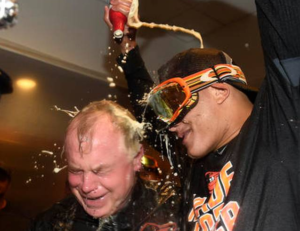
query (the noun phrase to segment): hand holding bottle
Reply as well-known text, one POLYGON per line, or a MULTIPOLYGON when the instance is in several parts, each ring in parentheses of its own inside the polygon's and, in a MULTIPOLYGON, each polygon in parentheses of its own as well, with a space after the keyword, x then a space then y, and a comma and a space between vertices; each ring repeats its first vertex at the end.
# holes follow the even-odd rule
POLYGON ((120 12, 127 17, 128 17, 129 11, 130 13, 131 5, 133 0, 111 0, 110 3, 111 8, 112 10, 120 12))
POLYGON ((126 25, 132 2, 132 0, 111 0, 110 2, 109 19, 113 26, 113 33, 115 38, 119 39, 123 37, 125 25, 126 25))
MULTIPOLYGON (((132 49, 137 45, 135 39, 136 31, 137 30, 133 28, 129 28, 127 24, 125 24, 123 32, 123 36, 121 38, 117 38, 114 36, 115 41, 119 43, 120 45, 121 52, 124 54, 132 49)), ((104 11, 105 9, 104 16, 104 20, 110 29, 113 30, 113 25, 110 19, 111 7, 105 6, 104 11)), ((114 2, 116 1, 120 2, 120 0, 113 0, 114 2)), ((129 8, 128 11, 129 13, 129 8)))

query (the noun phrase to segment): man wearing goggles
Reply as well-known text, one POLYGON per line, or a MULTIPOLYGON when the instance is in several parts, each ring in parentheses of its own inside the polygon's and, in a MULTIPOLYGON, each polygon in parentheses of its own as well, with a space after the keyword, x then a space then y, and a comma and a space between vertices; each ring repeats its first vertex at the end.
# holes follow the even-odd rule
MULTIPOLYGON (((134 41, 129 41, 131 50, 127 55, 126 64, 118 63, 123 67, 134 107, 137 113, 145 109, 136 103, 148 92, 146 115, 154 114, 154 120, 150 120, 156 130, 164 129, 173 132, 182 140, 182 144, 187 148, 188 155, 194 159, 194 166, 184 169, 190 173, 185 175, 187 185, 183 195, 186 202, 183 206, 185 224, 183 230, 201 231, 206 230, 221 230, 238 231, 253 230, 257 231, 268 230, 276 231, 285 230, 300 231, 300 189, 299 185, 300 141, 299 123, 300 113, 299 91, 300 75, 299 14, 300 2, 291 0, 256 0, 257 14, 260 29, 265 61, 266 77, 255 100, 256 92, 247 86, 243 73, 224 52, 213 49, 191 49, 178 54, 158 71, 161 84, 150 91, 150 87, 153 82, 148 74, 134 41), (163 126, 158 128, 155 121, 163 122, 163 126)), ((177 152, 175 156, 185 156, 183 152, 177 152)), ((178 142, 173 142, 171 146, 178 146, 178 142)))
POLYGON ((167 125, 175 124, 180 121, 189 110, 191 110, 196 103, 198 98, 198 92, 210 86, 215 83, 232 82, 233 85, 247 84, 246 80, 242 71, 238 66, 227 64, 218 64, 211 68, 209 68, 183 78, 178 77, 176 78, 172 78, 160 84, 151 91, 148 97, 148 103, 160 120, 164 121, 167 125))
POLYGON ((166 77, 173 76, 176 78, 170 78, 160 84, 148 94, 146 116, 151 109, 157 119, 164 123, 157 123, 156 127, 159 131, 167 128, 181 138, 184 146, 187 148, 188 155, 193 158, 201 158, 212 152, 221 148, 237 135, 242 126, 249 116, 252 110, 252 105, 251 101, 254 101, 257 92, 252 88, 248 86, 244 75, 241 69, 232 63, 232 59, 224 52, 214 49, 191 49, 177 55, 166 64, 164 73, 166 77), (201 71, 196 72, 197 66, 195 68, 189 60, 193 58, 199 61, 208 57, 219 59, 217 63, 210 63, 210 68, 205 68, 201 71), (175 67, 185 66, 184 71, 180 68, 175 67), (183 71, 187 76, 183 76, 183 71), (172 64, 176 62, 176 66, 172 64))

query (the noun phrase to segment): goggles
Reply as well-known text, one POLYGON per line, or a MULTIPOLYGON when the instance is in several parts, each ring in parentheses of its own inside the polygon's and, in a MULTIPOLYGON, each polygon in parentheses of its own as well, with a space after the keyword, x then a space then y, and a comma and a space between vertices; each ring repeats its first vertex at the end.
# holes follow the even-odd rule
POLYGON ((157 119, 164 122, 169 126, 173 123, 179 122, 186 114, 190 110, 195 106, 198 98, 198 92, 208 87, 217 82, 221 83, 224 82, 241 83, 247 85, 245 77, 242 71, 238 66, 226 64, 219 64, 211 68, 206 69, 183 78, 178 77, 176 78, 172 78, 162 83, 156 87, 149 93, 147 101, 147 106, 151 108, 157 117, 157 119))
POLYGON ((154 168, 154 169, 158 168, 158 164, 156 160, 157 159, 155 159, 152 157, 147 155, 143 155, 142 159, 141 160, 142 165, 148 168, 154 168))

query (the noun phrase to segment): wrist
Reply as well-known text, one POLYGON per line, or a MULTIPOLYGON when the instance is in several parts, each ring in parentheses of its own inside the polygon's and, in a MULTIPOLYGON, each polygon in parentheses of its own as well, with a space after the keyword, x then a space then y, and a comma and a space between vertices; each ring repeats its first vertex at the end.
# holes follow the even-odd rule
POLYGON ((137 43, 134 41, 130 41, 126 40, 128 41, 123 41, 121 47, 121 52, 123 55, 126 54, 137 46, 137 43))

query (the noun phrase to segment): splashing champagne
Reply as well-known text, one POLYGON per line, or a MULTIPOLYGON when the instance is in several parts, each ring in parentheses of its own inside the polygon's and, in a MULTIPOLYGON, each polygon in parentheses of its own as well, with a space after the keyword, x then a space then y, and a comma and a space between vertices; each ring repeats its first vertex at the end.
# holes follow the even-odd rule
POLYGON ((130 27, 133 27, 137 29, 143 26, 145 27, 152 28, 158 28, 167 30, 171 30, 177 32, 177 31, 189 34, 195 36, 200 42, 200 48, 203 48, 203 42, 201 34, 193 30, 186 29, 182 27, 172 26, 171 26, 167 24, 159 24, 143 22, 140 21, 138 15, 138 8, 139 4, 138 0, 133 0, 131 6, 130 11, 128 17, 128 22, 127 22, 130 27))
POLYGON ((171 30, 177 32, 177 31, 189 34, 195 36, 200 42, 200 47, 203 48, 203 43, 202 36, 196 31, 183 28, 184 27, 171 26, 167 24, 159 24, 143 22, 139 20, 138 14, 139 0, 111 0, 111 6, 109 16, 111 21, 113 25, 114 37, 117 38, 122 38, 124 34, 124 29, 126 22, 129 26, 137 29, 143 26, 150 28, 158 28, 167 30, 171 30))

